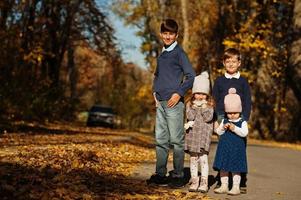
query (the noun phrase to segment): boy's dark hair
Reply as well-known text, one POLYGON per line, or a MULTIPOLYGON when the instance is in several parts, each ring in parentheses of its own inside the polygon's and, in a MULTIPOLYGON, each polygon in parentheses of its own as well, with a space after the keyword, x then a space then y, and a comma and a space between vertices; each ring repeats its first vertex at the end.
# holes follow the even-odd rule
POLYGON ((225 61, 225 60, 234 56, 237 56, 237 58, 240 62, 241 58, 241 54, 240 51, 234 48, 229 48, 225 50, 223 57, 223 61, 225 61))
POLYGON ((172 19, 165 19, 161 24, 161 33, 164 32, 169 32, 176 33, 177 35, 178 31, 178 25, 176 21, 172 19))

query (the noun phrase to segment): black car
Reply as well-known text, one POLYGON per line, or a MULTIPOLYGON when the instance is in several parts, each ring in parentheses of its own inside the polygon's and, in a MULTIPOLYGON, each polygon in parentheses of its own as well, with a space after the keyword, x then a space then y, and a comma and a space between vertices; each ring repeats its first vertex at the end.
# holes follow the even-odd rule
POLYGON ((92 106, 88 113, 88 114, 87 126, 100 126, 113 128, 114 126, 114 121, 115 115, 112 108, 110 107, 99 105, 95 105, 93 106, 92 106))

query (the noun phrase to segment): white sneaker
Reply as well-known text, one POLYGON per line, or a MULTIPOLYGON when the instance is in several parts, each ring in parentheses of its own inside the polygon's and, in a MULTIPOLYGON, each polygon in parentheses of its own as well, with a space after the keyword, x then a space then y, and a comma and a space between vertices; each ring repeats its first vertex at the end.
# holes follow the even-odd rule
POLYGON ((225 194, 229 192, 228 188, 228 184, 223 184, 218 188, 214 189, 214 192, 220 194, 225 194))
POLYGON ((208 191, 208 179, 205 177, 201 177, 201 182, 199 188, 198 186, 198 191, 199 191, 203 193, 207 193, 208 191))
POLYGON ((198 190, 199 182, 199 177, 195 177, 191 178, 191 184, 188 190, 188 191, 192 192, 196 192, 198 190))
POLYGON ((240 195, 240 191, 239 186, 233 186, 232 188, 228 193, 228 195, 240 195))

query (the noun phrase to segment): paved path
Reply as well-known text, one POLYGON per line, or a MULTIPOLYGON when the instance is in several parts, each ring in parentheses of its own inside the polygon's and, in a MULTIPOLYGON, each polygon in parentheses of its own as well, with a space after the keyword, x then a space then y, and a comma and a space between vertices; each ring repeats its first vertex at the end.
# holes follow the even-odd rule
MULTIPOLYGON (((296 200, 301 199, 301 151, 281 148, 276 148, 252 145, 249 145, 247 150, 249 171, 247 185, 247 194, 243 194, 238 196, 231 196, 224 194, 216 194, 213 192, 214 184, 210 189, 207 196, 217 199, 222 199, 259 200, 296 200)), ((148 179, 154 171, 155 167, 155 163, 145 163, 140 166, 135 176, 142 180, 148 179)), ((211 146, 211 152, 209 156, 209 169, 210 167, 209 175, 216 176, 216 172, 212 170, 212 166, 217 144, 213 143, 211 146)), ((172 162, 168 162, 168 169, 171 170, 172 166, 172 162)), ((185 167, 189 167, 188 159, 186 157, 185 167)), ((187 186, 182 190, 187 190, 188 186, 187 186)), ((199 196, 202 196, 201 192, 199 196)))

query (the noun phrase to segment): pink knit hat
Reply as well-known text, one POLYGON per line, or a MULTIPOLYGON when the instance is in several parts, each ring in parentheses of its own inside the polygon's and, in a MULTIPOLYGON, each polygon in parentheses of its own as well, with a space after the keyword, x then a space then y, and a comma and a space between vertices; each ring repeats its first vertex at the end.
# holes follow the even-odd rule
POLYGON ((200 75, 199 75, 195 77, 192 89, 192 93, 194 94, 195 93, 203 93, 209 95, 210 90, 210 86, 209 75, 207 71, 202 72, 200 75))
POLYGON ((228 113, 233 113, 237 112, 241 113, 242 111, 241 99, 239 95, 237 94, 236 93, 236 89, 234 88, 230 88, 228 91, 228 95, 225 96, 224 100, 225 108, 225 112, 228 113))

